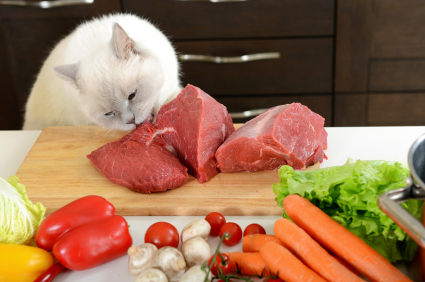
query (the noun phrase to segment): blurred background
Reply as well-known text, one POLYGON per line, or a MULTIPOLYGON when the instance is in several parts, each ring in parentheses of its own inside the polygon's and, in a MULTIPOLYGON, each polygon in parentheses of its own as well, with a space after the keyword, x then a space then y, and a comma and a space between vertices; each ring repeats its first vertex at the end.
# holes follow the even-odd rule
POLYGON ((389 126, 425 125, 425 1, 421 0, 199 0, 176 1, 172 0, 110 0, 0 1, 0 130, 20 129, 23 123, 24 107, 32 85, 44 60, 53 46, 83 21, 105 14, 119 12, 130 12, 149 19, 161 29, 171 40, 180 56, 183 86, 189 83, 199 87, 226 106, 236 122, 244 122, 269 107, 295 102, 300 102, 326 118, 325 126, 389 126), (260 55, 240 57, 254 54, 260 55))

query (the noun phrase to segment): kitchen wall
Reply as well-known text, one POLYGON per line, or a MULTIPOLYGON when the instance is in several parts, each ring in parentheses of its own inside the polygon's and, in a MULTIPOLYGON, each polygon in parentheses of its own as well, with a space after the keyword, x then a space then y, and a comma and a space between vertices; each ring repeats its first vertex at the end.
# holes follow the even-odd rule
MULTIPOLYGON (((80 22, 98 15, 115 12, 131 12, 148 18, 156 24, 169 36, 181 56, 182 78, 183 85, 189 83, 198 86, 228 107, 229 111, 236 117, 243 111, 268 108, 277 105, 299 101, 324 117, 328 126, 425 125, 425 116, 422 112, 421 102, 425 100, 425 2, 418 0, 256 0, 227 3, 211 3, 204 1, 144 0, 95 0, 93 4, 42 9, 0 5, 0 130, 20 129, 23 123, 24 105, 41 64, 57 41, 66 35, 80 22), (266 52, 263 59, 244 63, 214 63, 202 61, 193 61, 189 55, 202 55, 226 58, 266 52)), ((244 122, 250 118, 235 118, 234 122, 244 122)))

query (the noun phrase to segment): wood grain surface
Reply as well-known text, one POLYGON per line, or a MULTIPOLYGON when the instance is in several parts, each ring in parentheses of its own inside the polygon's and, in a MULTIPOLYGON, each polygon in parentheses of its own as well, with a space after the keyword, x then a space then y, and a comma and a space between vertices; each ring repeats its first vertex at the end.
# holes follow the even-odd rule
POLYGON ((126 133, 108 131, 99 127, 50 127, 44 129, 18 170, 17 175, 26 186, 29 199, 35 203, 40 202, 46 207, 49 214, 70 202, 86 195, 98 195, 104 197, 115 206, 117 214, 124 215, 206 215, 214 210, 225 215, 278 215, 282 213, 282 209, 277 206, 272 189, 272 184, 279 182, 278 171, 270 171, 254 173, 246 172, 218 174, 210 181, 201 185, 192 175, 183 186, 176 189, 163 192, 148 194, 137 193, 125 187, 112 183, 97 170, 85 156, 107 142, 114 141, 126 133))
POLYGON ((182 85, 191 84, 200 86, 207 93, 215 97, 219 95, 248 95, 255 94, 324 93, 330 93, 332 89, 332 56, 333 40, 329 38, 304 38, 301 39, 240 40, 231 40, 175 42, 177 52, 183 54, 207 55, 212 56, 240 56, 248 54, 271 52, 279 52, 281 56, 279 59, 264 60, 235 64, 217 64, 201 62, 182 62, 182 85))
POLYGON ((425 76, 425 59, 419 59, 415 60, 400 60, 378 61, 372 61, 370 65, 370 84, 369 89, 374 92, 383 91, 401 91, 399 92, 408 91, 423 91, 425 88, 425 80, 423 79, 425 76))
POLYGON ((369 73, 368 71, 371 27, 372 17, 372 12, 373 0, 360 0, 356 1, 344 0, 339 0, 337 7, 337 25, 335 49, 335 85, 334 89, 336 93, 346 93, 367 92, 368 80, 369 73))
POLYGON ((247 38, 262 38, 296 36, 333 36, 334 1, 324 0, 314 0, 292 1, 270 0, 236 2, 232 3, 211 3, 196 1, 180 1, 158 0, 145 1, 131 0, 122 0, 123 12, 135 13, 146 18, 158 25, 165 34, 171 36, 173 40, 212 39, 247 38))

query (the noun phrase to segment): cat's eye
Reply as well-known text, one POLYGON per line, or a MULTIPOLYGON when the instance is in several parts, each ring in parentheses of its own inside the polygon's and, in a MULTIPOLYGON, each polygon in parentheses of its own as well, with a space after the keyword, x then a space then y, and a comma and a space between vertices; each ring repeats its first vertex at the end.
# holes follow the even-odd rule
POLYGON ((134 100, 135 95, 136 97, 137 89, 136 89, 132 92, 133 93, 128 96, 128 100, 131 101, 133 98, 134 100))
POLYGON ((112 110, 111 112, 105 113, 105 116, 110 117, 110 116, 114 116, 114 112, 112 110))

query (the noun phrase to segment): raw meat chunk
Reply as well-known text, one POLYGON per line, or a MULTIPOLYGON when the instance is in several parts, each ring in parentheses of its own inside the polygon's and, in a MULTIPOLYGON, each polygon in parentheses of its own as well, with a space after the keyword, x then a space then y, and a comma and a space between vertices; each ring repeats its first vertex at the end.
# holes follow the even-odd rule
POLYGON ((164 140, 158 131, 153 125, 145 123, 139 126, 131 132, 117 141, 106 144, 91 153, 87 156, 96 168, 106 176, 109 180, 138 192, 147 193, 162 191, 179 187, 185 183, 188 178, 187 169, 177 158, 177 157, 166 148, 164 140))
POLYGON ((318 162, 322 162, 325 156, 324 151, 327 147, 327 133, 324 128, 324 118, 298 103, 293 103, 272 108, 259 116, 249 121, 233 133, 216 152, 216 157, 220 171, 225 172, 250 171, 277 170, 280 166, 288 164, 295 169, 303 169, 318 162))
POLYGON ((156 120, 156 126, 160 129, 168 129, 168 131, 163 133, 166 143, 172 145, 175 150, 179 159, 201 183, 208 181, 219 172, 215 155, 217 149, 227 138, 234 130, 233 122, 225 107, 200 89, 188 84, 176 98, 162 107, 159 111, 156 120))

